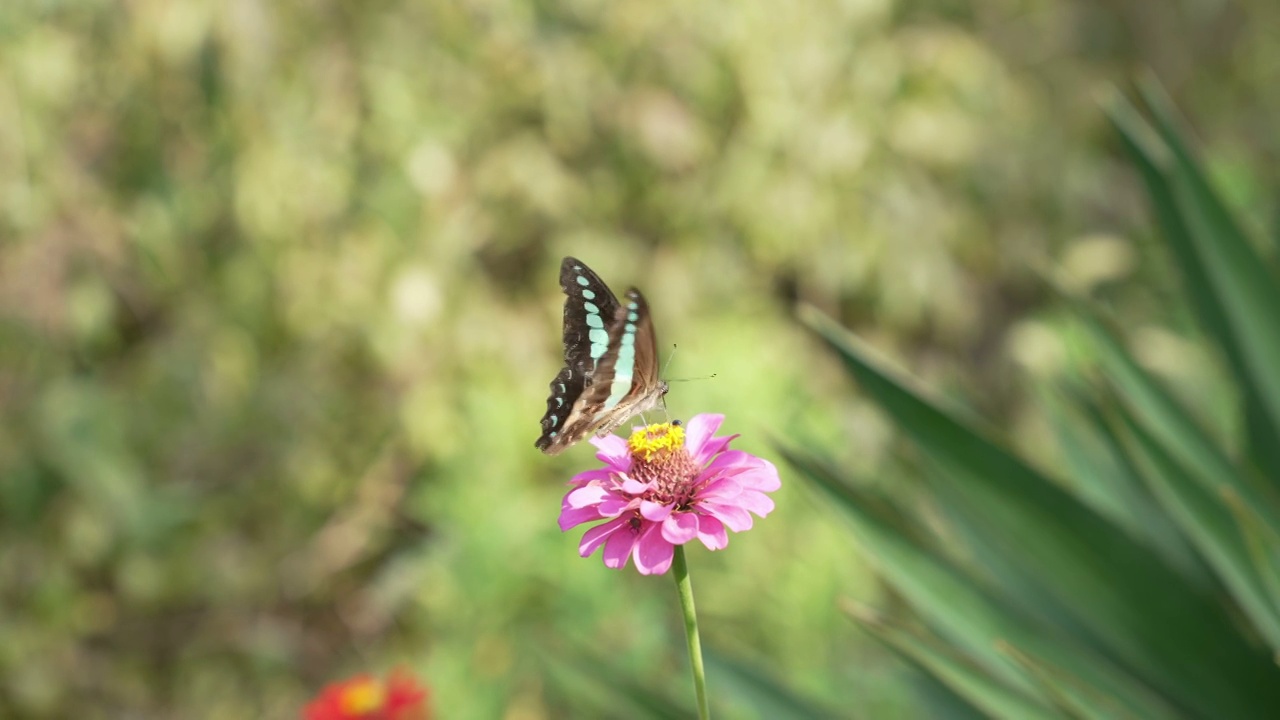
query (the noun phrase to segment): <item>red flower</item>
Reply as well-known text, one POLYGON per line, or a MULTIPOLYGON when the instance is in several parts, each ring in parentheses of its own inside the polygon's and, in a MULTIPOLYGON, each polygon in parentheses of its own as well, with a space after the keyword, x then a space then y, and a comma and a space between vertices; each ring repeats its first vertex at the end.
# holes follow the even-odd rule
POLYGON ((402 672, 393 672, 386 682, 365 674, 326 686, 316 698, 305 707, 303 714, 304 720, 430 720, 427 704, 428 691, 407 674, 402 672))

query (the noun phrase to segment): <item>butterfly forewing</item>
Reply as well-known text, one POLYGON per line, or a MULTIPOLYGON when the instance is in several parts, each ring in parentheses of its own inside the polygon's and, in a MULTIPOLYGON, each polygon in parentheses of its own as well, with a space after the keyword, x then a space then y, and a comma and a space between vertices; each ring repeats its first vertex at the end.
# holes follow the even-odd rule
POLYGON ((563 314, 563 339, 566 367, 589 376, 608 349, 608 325, 618 312, 619 302, 607 285, 584 263, 572 257, 565 257, 561 264, 560 285, 566 296, 563 314))

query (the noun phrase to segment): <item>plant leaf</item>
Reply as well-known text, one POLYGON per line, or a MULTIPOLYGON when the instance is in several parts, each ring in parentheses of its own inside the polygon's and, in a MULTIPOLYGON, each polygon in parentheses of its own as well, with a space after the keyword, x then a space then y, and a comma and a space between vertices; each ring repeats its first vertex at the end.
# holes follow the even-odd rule
POLYGON ((1150 720, 1151 715, 1136 715, 1110 698, 1097 693, 1097 689, 1079 681, 1079 679, 1011 644, 1002 643, 998 649, 1012 658, 1035 680, 1042 693, 1062 716, 1076 720, 1150 720))
POLYGON ((852 618, 873 637, 908 661, 921 667, 940 680, 958 695, 991 717, 1012 720, 1050 720, 1055 717, 1048 708, 1026 694, 1012 689, 997 680, 984 670, 943 643, 891 624, 869 609, 850 607, 848 611, 852 618))
POLYGON ((947 508, 964 519, 979 558, 997 557, 1022 586, 1036 592, 1038 601, 1073 621, 1065 628, 1129 668, 1178 705, 1204 717, 1258 717, 1261 708, 1280 713, 1280 674, 1267 656, 1243 642, 1226 613, 1208 597, 1195 592, 1158 557, 979 432, 955 419, 872 360, 867 350, 837 324, 811 308, 802 308, 801 319, 836 351, 863 388, 923 448, 947 470, 947 481, 932 485, 947 508), (1203 663, 1208 659, 1231 669, 1212 674, 1203 673, 1203 663))
POLYGON ((1235 518, 1217 495, 1189 477, 1151 435, 1127 414, 1122 412, 1123 419, 1153 492, 1225 583, 1250 619, 1274 649, 1280 649, 1280 616, 1268 597, 1235 518))
POLYGON ((1214 492, 1230 489, 1254 505, 1272 527, 1280 527, 1280 518, 1274 497, 1242 475, 1209 437, 1158 382, 1142 369, 1097 319, 1082 311, 1077 315, 1085 334, 1091 340, 1098 361, 1125 406, 1191 476, 1214 492))
POLYGON ((1155 216, 1183 279, 1187 297, 1202 326, 1221 346, 1236 378, 1241 382, 1252 458, 1273 477, 1280 478, 1280 431, 1280 381, 1273 369, 1280 366, 1264 364, 1280 360, 1280 327, 1268 317, 1280 298, 1280 288, 1199 169, 1176 128, 1175 113, 1154 81, 1143 84, 1144 96, 1157 122, 1153 129, 1121 94, 1116 93, 1107 111, 1146 186, 1155 216))
MULTIPOLYGON (((1146 482, 1108 420, 1108 413, 1095 398, 1078 388, 1067 390, 1061 409, 1055 415, 1063 426, 1058 432, 1063 435, 1086 434, 1090 441, 1076 441, 1078 457, 1071 462, 1080 472, 1094 475, 1093 482, 1108 485, 1123 510, 1111 518, 1158 553, 1189 582, 1201 589, 1207 588, 1212 581, 1210 572, 1183 536, 1177 525, 1170 520, 1149 490, 1146 482), (1083 418, 1070 417, 1069 407, 1078 408, 1083 418)), ((1055 403, 1050 401, 1045 404, 1053 409, 1055 403)))
POLYGON ((969 657, 1003 683, 1016 690, 1028 692, 1035 688, 1023 669, 999 649, 1000 643, 1012 643, 1048 658, 1094 687, 1092 694, 1105 697, 1145 718, 1174 717, 1175 713, 1124 670, 1062 632, 1034 622, 1022 612, 981 589, 976 579, 901 529, 898 516, 849 483, 840 479, 834 470, 815 459, 786 449, 779 449, 785 460, 828 492, 853 524, 855 535, 868 551, 878 574, 891 585, 935 632, 959 646, 969 657))
POLYGON ((812 702, 802 698, 779 682, 777 678, 745 664, 722 655, 709 648, 703 648, 709 686, 717 688, 717 693, 722 699, 728 697, 749 707, 761 718, 794 718, 798 720, 831 720, 841 715, 821 708, 812 702))

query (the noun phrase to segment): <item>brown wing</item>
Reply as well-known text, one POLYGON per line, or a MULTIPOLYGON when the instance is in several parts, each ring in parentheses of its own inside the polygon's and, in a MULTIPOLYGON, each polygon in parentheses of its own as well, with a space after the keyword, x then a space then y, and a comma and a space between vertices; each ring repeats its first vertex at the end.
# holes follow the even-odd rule
POLYGON ((619 302, 607 285, 583 262, 573 257, 566 257, 561 261, 560 284, 566 297, 563 312, 563 338, 565 365, 551 383, 546 412, 541 421, 542 433, 534 445, 548 454, 555 454, 584 437, 589 430, 583 430, 583 421, 594 419, 594 412, 584 413, 583 392, 614 339, 609 333, 620 308, 619 302))
POLYGON ((618 312, 619 302, 607 285, 584 263, 573 257, 565 257, 562 261, 560 275, 560 285, 566 297, 563 312, 563 341, 566 366, 588 376, 595 372, 599 358, 608 350, 604 340, 608 325, 618 312))
POLYGON ((556 454, 592 433, 607 434, 632 417, 657 405, 666 391, 666 384, 657 378, 657 349, 656 336, 645 299, 639 291, 633 288, 627 292, 624 303, 619 305, 607 329, 608 345, 593 373, 584 375, 567 366, 552 384, 552 393, 543 422, 543 434, 535 444, 547 454, 556 454), (577 390, 574 400, 561 403, 557 400, 577 390), (571 384, 576 381, 583 382, 580 390, 571 384))
POLYGON ((638 289, 630 288, 610 328, 610 349, 583 391, 584 412, 595 412, 595 418, 586 431, 602 435, 608 434, 634 416, 655 407, 666 392, 666 384, 658 379, 657 346, 656 335, 645 299, 638 289))

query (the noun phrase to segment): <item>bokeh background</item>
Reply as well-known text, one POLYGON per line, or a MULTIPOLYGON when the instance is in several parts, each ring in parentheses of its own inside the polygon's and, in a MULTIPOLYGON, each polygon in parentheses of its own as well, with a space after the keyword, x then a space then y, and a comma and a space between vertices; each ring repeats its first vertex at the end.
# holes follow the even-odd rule
MULTIPOLYGON (((324 683, 355 672, 406 666, 431 688, 440 718, 594 718, 611 689, 574 668, 592 667, 689 701, 673 583, 577 558, 577 535, 555 527, 563 480, 595 462, 587 445, 550 459, 533 449, 549 381, 559 367, 559 258, 576 254, 618 290, 635 283, 649 296, 663 347, 678 345, 669 377, 717 377, 673 384, 672 416, 724 411, 741 447, 768 456, 773 440, 803 436, 891 492, 899 479, 884 469, 897 434, 870 405, 830 402, 850 384, 791 314, 797 300, 826 310, 1050 467, 1055 460, 1026 379, 1052 371, 1063 355, 1042 274, 1103 294, 1129 317, 1148 364, 1211 415, 1219 405, 1205 353, 1159 327, 1172 291, 1139 191, 1096 100, 1141 73, 1154 73, 1192 118, 1211 176, 1256 233, 1269 234, 1280 176, 1273 120, 1280 115, 1280 7, 1269 0, 1090 1, 1044 0, 849 0, 800 4, 747 0, 365 2, 229 0, 9 0, 0 16, 0 718, 290 718, 324 683)), ((836 515, 785 469, 776 512, 716 555, 696 548, 690 557, 707 646, 843 717, 919 717, 915 674, 869 643, 837 609, 842 597, 890 606, 836 515)), ((731 717, 759 717, 751 703, 719 698, 731 717)))

